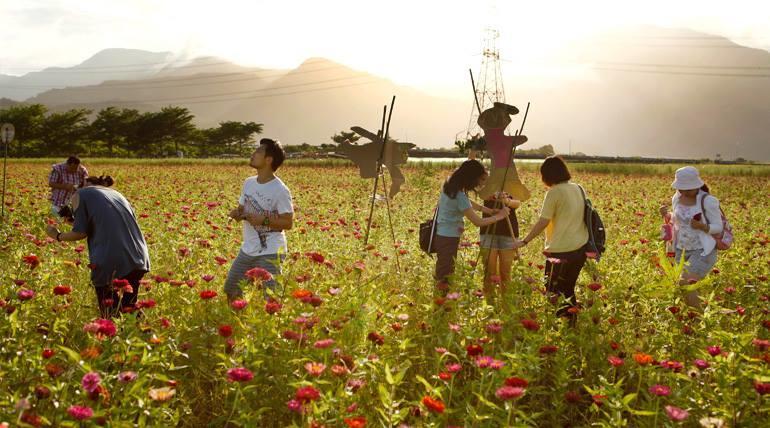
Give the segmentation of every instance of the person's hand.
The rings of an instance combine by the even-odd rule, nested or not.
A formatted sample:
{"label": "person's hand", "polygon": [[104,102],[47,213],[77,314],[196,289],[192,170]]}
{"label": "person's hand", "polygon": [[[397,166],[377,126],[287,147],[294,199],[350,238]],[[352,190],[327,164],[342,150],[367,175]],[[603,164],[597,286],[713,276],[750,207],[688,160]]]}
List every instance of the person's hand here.
{"label": "person's hand", "polygon": [[518,249],[523,247],[527,244],[522,240],[518,239],[515,239],[513,243],[513,249]]}
{"label": "person's hand", "polygon": [[74,184],[69,183],[65,183],[66,189],[68,191],[73,191],[73,192],[78,189],[77,188]]}
{"label": "person's hand", "polygon": [[46,228],[46,234],[50,237],[55,239],[59,233],[59,229],[51,225],[48,225]]}
{"label": "person's hand", "polygon": [[662,217],[665,217],[668,213],[668,206],[666,205],[661,205],[659,209],[659,212]]}
{"label": "person's hand", "polygon": [[709,228],[708,225],[693,218],[690,223],[690,225],[693,229],[700,230],[706,232],[710,229]]}
{"label": "person's hand", "polygon": [[242,207],[239,206],[231,211],[229,214],[229,217],[235,220],[242,220],[243,218],[243,211]]}

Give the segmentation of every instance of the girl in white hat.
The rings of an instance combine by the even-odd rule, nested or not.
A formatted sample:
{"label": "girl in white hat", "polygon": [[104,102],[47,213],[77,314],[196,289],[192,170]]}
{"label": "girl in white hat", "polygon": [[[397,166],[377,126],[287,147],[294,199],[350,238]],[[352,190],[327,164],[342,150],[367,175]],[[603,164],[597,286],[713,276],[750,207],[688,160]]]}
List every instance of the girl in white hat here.
{"label": "girl in white hat", "polygon": [[[716,241],[712,235],[721,233],[723,228],[719,203],[716,197],[709,194],[709,189],[700,177],[697,169],[691,166],[687,166],[677,170],[672,186],[676,191],[672,198],[672,209],[673,237],[676,263],[679,263],[683,255],[685,262],[684,271],[680,280],[680,285],[692,284],[704,278],[712,269],[717,259]],[[696,308],[700,308],[700,301],[697,291],[689,291],[685,296],[686,304]],[[669,215],[668,207],[664,205],[660,209],[660,213],[665,217]]]}

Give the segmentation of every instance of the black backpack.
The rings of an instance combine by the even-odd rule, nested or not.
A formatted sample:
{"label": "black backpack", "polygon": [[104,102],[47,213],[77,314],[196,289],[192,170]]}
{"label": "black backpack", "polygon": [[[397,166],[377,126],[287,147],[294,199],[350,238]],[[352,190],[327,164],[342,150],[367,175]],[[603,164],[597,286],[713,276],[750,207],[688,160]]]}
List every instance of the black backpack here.
{"label": "black backpack", "polygon": [[589,239],[586,245],[587,252],[592,252],[596,254],[595,258],[597,262],[600,260],[601,256],[605,250],[606,236],[604,225],[599,214],[593,206],[591,200],[586,197],[586,194],[582,186],[578,185],[583,196],[585,206],[584,207],[584,221],[587,227],[589,234]]}
{"label": "black backpack", "polygon": [[435,210],[433,219],[421,223],[419,227],[419,243],[422,250],[428,254],[436,253],[434,245],[436,234],[438,207],[438,205]]}

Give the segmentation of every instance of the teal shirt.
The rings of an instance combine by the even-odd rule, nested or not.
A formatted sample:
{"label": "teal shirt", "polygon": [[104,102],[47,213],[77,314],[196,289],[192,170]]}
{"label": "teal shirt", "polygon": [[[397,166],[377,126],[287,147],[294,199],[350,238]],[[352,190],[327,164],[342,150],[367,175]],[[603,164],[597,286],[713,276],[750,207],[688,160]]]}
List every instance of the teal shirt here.
{"label": "teal shirt", "polygon": [[437,227],[437,235],[448,237],[460,237],[464,229],[464,217],[463,212],[472,206],[465,192],[459,191],[454,199],[451,198],[442,191],[440,197],[438,206]]}

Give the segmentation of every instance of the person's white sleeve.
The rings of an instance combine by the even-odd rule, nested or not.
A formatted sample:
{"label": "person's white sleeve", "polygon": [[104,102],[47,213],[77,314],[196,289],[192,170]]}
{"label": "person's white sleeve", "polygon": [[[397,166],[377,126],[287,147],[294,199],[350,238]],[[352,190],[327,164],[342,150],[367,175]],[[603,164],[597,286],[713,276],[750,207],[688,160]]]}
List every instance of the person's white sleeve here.
{"label": "person's white sleeve", "polygon": [[708,219],[709,223],[709,229],[708,233],[712,235],[720,233],[723,231],[723,226],[721,218],[721,212],[719,202],[717,198],[712,196],[707,196],[704,201],[705,214]]}
{"label": "person's white sleeve", "polygon": [[242,186],[242,189],[239,198],[239,205],[244,205],[246,201],[245,194],[246,186],[246,182],[244,182]]}
{"label": "person's white sleeve", "polygon": [[294,213],[292,201],[292,197],[290,192],[287,188],[282,195],[278,199],[276,205],[276,209],[278,214]]}

